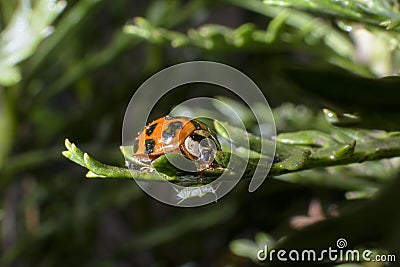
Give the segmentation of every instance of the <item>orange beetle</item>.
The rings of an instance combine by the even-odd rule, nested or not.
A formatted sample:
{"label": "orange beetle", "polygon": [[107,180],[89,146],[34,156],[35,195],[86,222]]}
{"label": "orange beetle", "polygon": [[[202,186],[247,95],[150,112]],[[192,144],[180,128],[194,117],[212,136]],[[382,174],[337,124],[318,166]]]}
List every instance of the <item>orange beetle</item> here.
{"label": "orange beetle", "polygon": [[150,164],[153,160],[166,153],[173,152],[181,153],[191,160],[195,160],[206,163],[212,161],[215,151],[220,151],[221,147],[218,141],[216,133],[205,124],[198,120],[180,116],[178,117],[166,116],[149,123],[134,141],[133,152],[133,157],[141,163]]}

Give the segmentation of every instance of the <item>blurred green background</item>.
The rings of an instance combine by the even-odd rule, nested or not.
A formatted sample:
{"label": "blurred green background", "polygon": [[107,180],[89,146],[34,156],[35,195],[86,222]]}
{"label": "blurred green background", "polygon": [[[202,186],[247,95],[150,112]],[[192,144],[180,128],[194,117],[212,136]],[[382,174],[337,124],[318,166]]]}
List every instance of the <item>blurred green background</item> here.
{"label": "blurred green background", "polygon": [[[258,264],[253,255],[259,246],[299,232],[299,228],[330,215],[343,214],[343,219],[325,220],[339,238],[342,230],[352,242],[349,246],[398,254],[400,235],[397,189],[400,163],[396,158],[347,166],[313,170],[270,179],[254,193],[247,193],[248,182],[243,181],[227,196],[208,206],[186,209],[168,206],[150,198],[131,180],[84,179],[85,170],[62,157],[64,139],[69,138],[103,162],[123,166],[123,158],[118,149],[121,142],[121,126],[126,106],[138,86],[157,71],[174,64],[194,60],[212,60],[233,66],[251,77],[262,90],[273,108],[278,132],[314,129],[325,129],[321,109],[327,107],[339,112],[355,112],[362,118],[361,127],[394,131],[399,130],[400,82],[399,23],[399,1],[356,0],[352,1],[280,1],[236,0],[218,1],[196,0],[111,1],[91,0],[72,1],[28,0],[0,0],[0,172],[1,266],[251,266]],[[166,96],[158,107],[153,117],[165,115],[177,101],[210,92],[198,86]],[[362,221],[365,226],[352,236],[351,222]],[[326,231],[311,227],[322,240]],[[314,211],[308,219],[309,205]],[[384,266],[378,262],[365,266]],[[382,190],[381,198],[374,198]]]}

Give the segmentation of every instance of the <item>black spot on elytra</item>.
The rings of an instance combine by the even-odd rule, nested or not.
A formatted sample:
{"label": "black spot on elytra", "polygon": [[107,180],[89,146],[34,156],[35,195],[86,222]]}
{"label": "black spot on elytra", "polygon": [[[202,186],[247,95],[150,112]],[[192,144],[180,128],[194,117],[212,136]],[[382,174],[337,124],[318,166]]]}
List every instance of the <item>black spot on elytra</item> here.
{"label": "black spot on elytra", "polygon": [[155,123],[147,127],[145,133],[146,131],[146,135],[149,136],[152,134],[158,123]]}
{"label": "black spot on elytra", "polygon": [[138,149],[139,145],[139,140],[137,137],[134,141],[133,146],[133,153],[136,153]]}
{"label": "black spot on elytra", "polygon": [[199,142],[205,138],[207,137],[197,134],[192,134],[191,137],[194,141]]}
{"label": "black spot on elytra", "polygon": [[202,128],[202,127],[200,123],[195,120],[191,120],[191,122],[194,126],[196,129],[197,130],[203,129]]}
{"label": "black spot on elytra", "polygon": [[149,154],[153,153],[155,145],[155,141],[152,139],[146,139],[145,142],[145,154]]}
{"label": "black spot on elytra", "polygon": [[169,123],[168,127],[162,134],[163,139],[168,139],[172,138],[176,136],[176,133],[178,129],[182,129],[183,125],[182,122],[178,121],[174,122]]}

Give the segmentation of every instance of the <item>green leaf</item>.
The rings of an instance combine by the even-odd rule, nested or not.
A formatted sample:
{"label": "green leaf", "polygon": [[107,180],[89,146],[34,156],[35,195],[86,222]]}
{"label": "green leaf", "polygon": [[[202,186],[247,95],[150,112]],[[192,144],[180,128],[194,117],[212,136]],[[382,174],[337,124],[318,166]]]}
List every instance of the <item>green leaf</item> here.
{"label": "green leaf", "polygon": [[40,42],[54,31],[50,25],[58,15],[62,12],[66,5],[66,1],[44,0],[35,1],[33,8],[30,0],[20,0],[18,9],[14,13],[8,25],[0,34],[0,85],[7,86],[12,86],[19,82],[21,78],[19,71],[16,65],[33,54]]}

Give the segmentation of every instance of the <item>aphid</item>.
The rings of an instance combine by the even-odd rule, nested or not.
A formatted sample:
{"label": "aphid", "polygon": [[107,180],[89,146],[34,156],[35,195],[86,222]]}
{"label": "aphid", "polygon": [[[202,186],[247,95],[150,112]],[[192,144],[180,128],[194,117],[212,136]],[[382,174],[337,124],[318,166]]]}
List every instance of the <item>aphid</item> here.
{"label": "aphid", "polygon": [[220,182],[215,188],[210,184],[194,187],[186,187],[181,190],[179,190],[174,187],[173,187],[176,192],[177,192],[178,204],[182,203],[185,200],[191,198],[198,197],[200,198],[204,196],[209,193],[210,193],[214,194],[216,198],[215,200],[216,202],[218,198],[216,192],[221,184]]}

